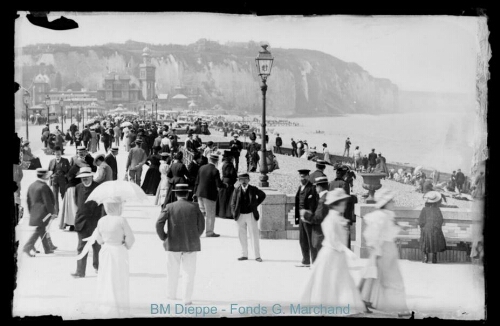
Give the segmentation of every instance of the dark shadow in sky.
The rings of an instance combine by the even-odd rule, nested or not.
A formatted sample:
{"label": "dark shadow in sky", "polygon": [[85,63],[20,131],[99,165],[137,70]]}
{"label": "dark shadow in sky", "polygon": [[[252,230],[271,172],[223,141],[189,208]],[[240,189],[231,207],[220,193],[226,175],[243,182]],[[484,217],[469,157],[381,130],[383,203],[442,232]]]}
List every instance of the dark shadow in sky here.
{"label": "dark shadow in sky", "polygon": [[73,20],[68,19],[63,16],[50,22],[48,21],[47,14],[50,12],[31,12],[25,16],[33,25],[49,29],[56,30],[67,30],[74,29],[79,27],[78,23]]}

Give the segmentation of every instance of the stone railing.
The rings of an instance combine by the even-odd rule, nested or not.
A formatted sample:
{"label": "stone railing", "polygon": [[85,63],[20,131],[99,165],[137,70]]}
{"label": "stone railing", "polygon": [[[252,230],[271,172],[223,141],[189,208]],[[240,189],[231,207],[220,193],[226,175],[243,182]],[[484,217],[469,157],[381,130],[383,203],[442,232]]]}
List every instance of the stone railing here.
{"label": "stone railing", "polygon": [[[262,188],[266,195],[266,200],[258,208],[260,215],[259,223],[260,235],[261,239],[286,239],[295,240],[299,239],[299,229],[295,222],[295,196],[285,194],[274,189]],[[472,234],[472,214],[469,210],[442,208],[444,223],[442,228],[446,239],[447,247],[446,251],[438,254],[438,262],[470,262],[470,249]],[[401,259],[419,260],[423,257],[419,246],[420,230],[417,223],[422,208],[395,208],[397,223],[406,227],[397,238],[397,243]],[[358,257],[367,258],[369,253],[362,236],[365,226],[362,217],[376,208],[370,204],[355,204],[356,223],[351,226],[351,248]]]}

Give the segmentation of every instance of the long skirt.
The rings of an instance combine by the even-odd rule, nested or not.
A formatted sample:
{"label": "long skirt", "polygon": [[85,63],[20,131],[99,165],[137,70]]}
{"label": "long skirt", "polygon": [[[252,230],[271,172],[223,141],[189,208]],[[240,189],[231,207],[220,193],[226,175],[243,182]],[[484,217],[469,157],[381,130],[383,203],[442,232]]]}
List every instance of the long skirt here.
{"label": "long skirt", "polygon": [[370,257],[376,267],[376,273],[371,275],[366,275],[362,279],[359,287],[363,301],[370,303],[373,308],[382,311],[397,313],[408,312],[406,301],[406,297],[404,283],[400,270],[398,261],[399,257],[397,248],[394,242],[385,241],[382,246],[382,254],[377,260],[374,256]]}
{"label": "long skirt", "polygon": [[324,245],[320,250],[305,284],[304,290],[302,292],[300,304],[305,305],[318,305],[339,307],[343,307],[343,311],[338,313],[340,315],[363,313],[365,308],[357,287],[349,271],[348,266],[347,258],[345,253],[331,248]]}
{"label": "long skirt", "polygon": [[168,181],[166,177],[164,177],[164,180],[161,180],[158,186],[156,193],[155,205],[162,205],[165,200],[165,198],[167,194],[168,186]]}
{"label": "long skirt", "polygon": [[99,272],[97,278],[97,299],[99,303],[98,314],[103,318],[117,318],[130,317],[129,284],[129,263],[128,250],[122,245],[108,244],[106,243],[101,246],[99,253]]}
{"label": "long skirt", "polygon": [[226,188],[223,188],[219,190],[217,199],[216,204],[216,216],[223,218],[228,218],[232,219],[233,217],[231,211],[231,199],[234,189],[234,185],[230,185]]}
{"label": "long skirt", "polygon": [[75,203],[75,186],[71,187],[68,187],[65,194],[62,204],[62,206],[59,212],[58,216],[60,220],[59,227],[60,229],[64,229],[65,225],[69,225],[73,226],[75,223],[75,216],[78,208]]}
{"label": "long skirt", "polygon": [[90,147],[89,151],[92,153],[98,152],[97,151],[98,139],[96,138],[91,138],[90,143]]}
{"label": "long skirt", "polygon": [[141,187],[144,192],[148,195],[155,195],[158,188],[158,186],[161,180],[161,174],[158,166],[150,166],[147,171],[143,182]]}

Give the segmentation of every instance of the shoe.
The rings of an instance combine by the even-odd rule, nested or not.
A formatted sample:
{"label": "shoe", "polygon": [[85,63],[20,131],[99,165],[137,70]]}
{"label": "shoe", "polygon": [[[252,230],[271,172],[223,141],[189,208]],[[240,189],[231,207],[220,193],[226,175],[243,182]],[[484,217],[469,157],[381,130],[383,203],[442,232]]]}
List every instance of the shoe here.
{"label": "shoe", "polygon": [[427,263],[428,261],[428,255],[426,254],[423,255],[423,260],[422,261],[423,263]]}
{"label": "shoe", "polygon": [[240,261],[247,260],[248,260],[248,257],[241,257],[237,259]]}
{"label": "shoe", "polygon": [[95,268],[94,270],[97,275],[98,273],[98,269]]}
{"label": "shoe", "polygon": [[75,231],[75,227],[73,225],[69,226],[69,227],[68,231],[72,232]]}
{"label": "shoe", "polygon": [[258,262],[262,262],[263,260],[259,257],[259,258],[254,259]]}
{"label": "shoe", "polygon": [[433,253],[432,256],[432,264],[436,264],[437,262],[437,253]]}
{"label": "shoe", "polygon": [[54,252],[54,250],[48,250],[50,251],[46,251],[45,254],[53,254]]}
{"label": "shoe", "polygon": [[214,234],[206,235],[206,237],[220,237],[220,234],[212,233]]}
{"label": "shoe", "polygon": [[30,257],[35,257],[35,254],[31,252],[33,251],[31,250],[27,251],[22,251]]}
{"label": "shoe", "polygon": [[297,267],[310,267],[310,264],[305,264],[301,263],[303,264],[294,265]]}
{"label": "shoe", "polygon": [[82,275],[77,273],[72,273],[71,276],[73,276],[75,278],[84,278],[85,276],[86,275]]}

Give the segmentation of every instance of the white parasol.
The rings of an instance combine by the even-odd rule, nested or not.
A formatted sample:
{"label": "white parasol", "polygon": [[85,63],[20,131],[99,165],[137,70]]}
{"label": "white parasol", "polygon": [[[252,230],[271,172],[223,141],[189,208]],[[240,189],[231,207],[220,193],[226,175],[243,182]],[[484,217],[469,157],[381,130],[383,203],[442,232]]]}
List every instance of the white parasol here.
{"label": "white parasol", "polygon": [[126,181],[117,180],[115,181],[108,181],[103,183],[95,188],[85,202],[95,201],[99,204],[101,204],[107,199],[113,198],[117,197],[126,202],[148,202],[148,197],[142,189],[135,183]]}
{"label": "white parasol", "polygon": [[126,122],[122,122],[120,125],[121,127],[125,127],[132,126],[132,123],[128,121],[124,121]]}

